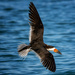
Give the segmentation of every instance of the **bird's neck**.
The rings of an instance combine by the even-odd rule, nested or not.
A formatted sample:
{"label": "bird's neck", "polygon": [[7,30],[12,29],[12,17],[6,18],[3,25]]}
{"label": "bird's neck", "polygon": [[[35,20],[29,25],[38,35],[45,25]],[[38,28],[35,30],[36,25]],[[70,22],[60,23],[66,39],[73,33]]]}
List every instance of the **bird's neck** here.
{"label": "bird's neck", "polygon": [[48,51],[54,51],[55,48],[47,48]]}

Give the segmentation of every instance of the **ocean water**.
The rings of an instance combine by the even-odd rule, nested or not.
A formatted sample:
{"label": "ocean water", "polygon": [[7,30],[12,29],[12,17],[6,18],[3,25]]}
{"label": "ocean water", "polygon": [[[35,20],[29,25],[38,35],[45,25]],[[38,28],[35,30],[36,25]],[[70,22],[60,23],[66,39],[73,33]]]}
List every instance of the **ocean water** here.
{"label": "ocean water", "polygon": [[[75,75],[75,0],[0,0],[0,75]],[[30,27],[28,21],[29,23],[29,16],[28,18],[29,8],[29,3],[32,1],[34,3],[38,11],[44,25],[44,41],[45,43],[56,47],[62,54],[63,55],[56,54],[58,53],[51,52],[54,56],[56,64],[56,72],[54,72],[54,73],[48,70],[47,71],[45,67],[43,67],[38,58],[35,54],[36,53],[30,52],[25,60],[19,57],[17,50],[17,46],[22,43],[30,44],[29,43],[29,33]]]}

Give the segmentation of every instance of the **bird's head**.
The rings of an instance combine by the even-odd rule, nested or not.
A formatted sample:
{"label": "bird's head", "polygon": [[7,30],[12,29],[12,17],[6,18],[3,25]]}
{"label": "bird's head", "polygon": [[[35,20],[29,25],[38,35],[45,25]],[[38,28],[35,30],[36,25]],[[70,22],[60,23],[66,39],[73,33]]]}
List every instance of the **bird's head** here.
{"label": "bird's head", "polygon": [[46,45],[46,49],[49,51],[54,51],[56,53],[61,54],[61,52],[59,51],[53,46]]}

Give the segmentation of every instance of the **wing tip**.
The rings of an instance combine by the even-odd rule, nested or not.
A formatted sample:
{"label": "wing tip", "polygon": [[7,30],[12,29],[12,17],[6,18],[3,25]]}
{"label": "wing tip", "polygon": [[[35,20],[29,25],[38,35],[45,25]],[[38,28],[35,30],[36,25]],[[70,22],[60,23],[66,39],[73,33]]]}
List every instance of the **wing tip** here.
{"label": "wing tip", "polygon": [[41,61],[44,67],[47,67],[45,68],[51,71],[54,72],[56,71],[56,65],[53,57],[52,61],[51,59],[50,61],[49,58],[43,58],[45,59],[41,59]]}
{"label": "wing tip", "polygon": [[34,5],[32,1],[31,3],[30,1],[29,8]]}
{"label": "wing tip", "polygon": [[33,2],[30,2],[30,4],[33,4]]}

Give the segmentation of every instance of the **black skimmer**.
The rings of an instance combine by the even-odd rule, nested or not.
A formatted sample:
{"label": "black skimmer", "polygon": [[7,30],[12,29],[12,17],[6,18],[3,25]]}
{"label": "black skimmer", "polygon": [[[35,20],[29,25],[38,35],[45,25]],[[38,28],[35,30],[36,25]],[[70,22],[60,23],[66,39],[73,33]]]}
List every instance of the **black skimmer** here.
{"label": "black skimmer", "polygon": [[55,72],[56,68],[55,61],[53,55],[48,51],[55,51],[53,52],[61,54],[61,52],[59,51],[53,46],[45,44],[43,40],[43,33],[44,29],[43,24],[38,13],[36,8],[32,2],[30,2],[29,9],[29,19],[30,17],[29,21],[30,19],[29,25],[30,23],[30,35],[29,39],[30,43],[29,45],[23,44],[21,44],[18,48],[19,55],[22,57],[27,56],[28,52],[32,51],[31,50],[35,52],[39,57],[44,67],[45,67],[50,70],[50,71]]}

